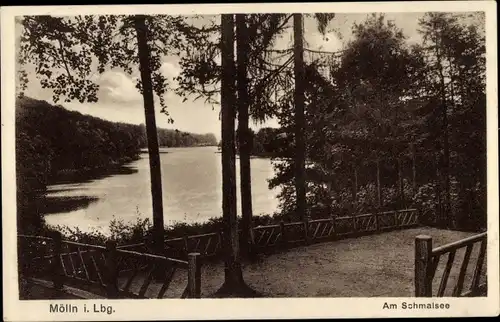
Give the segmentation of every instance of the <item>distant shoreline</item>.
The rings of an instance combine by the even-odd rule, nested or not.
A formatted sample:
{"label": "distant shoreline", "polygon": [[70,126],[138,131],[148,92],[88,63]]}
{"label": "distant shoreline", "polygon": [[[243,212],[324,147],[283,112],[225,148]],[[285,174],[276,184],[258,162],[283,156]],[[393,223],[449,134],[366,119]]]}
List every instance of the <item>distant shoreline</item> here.
{"label": "distant shoreline", "polygon": [[[126,165],[131,162],[136,161],[142,158],[140,155],[148,154],[148,148],[141,148],[135,157],[127,157],[115,162],[99,167],[91,168],[69,169],[60,170],[49,179],[48,185],[53,185],[68,182],[79,182],[90,179],[110,175],[116,172],[122,172],[127,173],[133,170],[127,169]],[[163,151],[160,149],[181,148],[190,148],[213,147],[217,146],[212,145],[210,146],[197,146],[175,147],[160,147],[159,154],[167,154],[172,152],[170,151]]]}
{"label": "distant shoreline", "polygon": [[[283,160],[287,158],[281,157],[277,156],[279,155],[273,154],[255,154],[250,156],[250,159],[266,159]],[[221,150],[214,152],[216,154],[221,154]],[[239,154],[236,154],[236,158],[239,159]]]}
{"label": "distant shoreline", "polygon": [[60,170],[51,177],[48,181],[48,186],[53,185],[70,182],[80,182],[99,177],[106,176],[110,175],[114,173],[129,173],[135,171],[126,167],[127,164],[140,159],[139,154],[136,157],[124,158],[121,160],[104,166],[91,168],[69,169]]}
{"label": "distant shoreline", "polygon": [[[193,148],[212,147],[218,147],[215,145],[197,145],[195,146],[180,146],[176,147],[160,146],[159,149],[172,149],[175,148],[175,149],[180,148]],[[140,153],[148,153],[148,148],[146,147],[140,149]],[[170,153],[167,151],[162,151],[160,150],[160,153]]]}
{"label": "distant shoreline", "polygon": [[[139,153],[142,154],[148,154],[149,150],[148,152],[148,149],[141,149]],[[167,154],[171,152],[167,151],[161,151],[160,149],[159,153],[162,154]]]}

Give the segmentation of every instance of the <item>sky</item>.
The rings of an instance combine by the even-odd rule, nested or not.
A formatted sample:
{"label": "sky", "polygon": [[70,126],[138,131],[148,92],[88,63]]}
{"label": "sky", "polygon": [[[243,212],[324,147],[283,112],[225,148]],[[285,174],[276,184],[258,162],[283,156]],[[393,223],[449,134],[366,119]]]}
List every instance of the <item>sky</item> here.
{"label": "sky", "polygon": [[[119,70],[106,70],[102,75],[93,74],[93,78],[100,86],[97,103],[57,102],[65,108],[109,120],[135,124],[142,124],[145,120],[142,97],[135,87],[135,78]],[[220,107],[204,103],[202,99],[195,101],[189,99],[184,102],[182,98],[170,90],[165,97],[170,117],[174,119],[174,124],[168,124],[168,117],[159,112],[160,106],[156,103],[157,127],[162,128],[167,128],[196,133],[213,133],[220,140],[220,126],[219,113]],[[327,32],[325,36],[318,32],[314,19],[306,16],[304,20],[304,31],[305,47],[313,50],[336,51],[342,49],[346,41],[350,40],[353,23],[359,23],[365,20],[368,14],[337,14],[327,27]],[[418,30],[418,21],[424,13],[388,13],[384,15],[387,20],[391,20],[403,31],[409,43],[417,42],[421,40]],[[24,95],[53,103],[51,90],[41,88],[39,81],[36,77],[33,66],[24,66],[28,74],[29,83]],[[178,76],[181,71],[178,56],[168,56],[163,58],[161,71],[175,87],[174,77]],[[276,41],[275,47],[280,49],[293,47],[292,30],[290,26],[281,38]],[[272,119],[260,125],[252,125],[255,131],[264,126],[277,127],[277,121]],[[22,30],[22,26],[16,25],[16,36],[20,37]]]}

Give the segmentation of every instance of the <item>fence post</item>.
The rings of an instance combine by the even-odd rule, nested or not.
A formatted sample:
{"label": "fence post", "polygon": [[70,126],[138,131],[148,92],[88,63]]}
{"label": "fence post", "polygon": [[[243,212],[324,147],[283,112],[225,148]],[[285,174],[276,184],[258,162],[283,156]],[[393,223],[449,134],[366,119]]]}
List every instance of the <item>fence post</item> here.
{"label": "fence post", "polygon": [[375,212],[375,231],[378,233],[380,229],[379,220],[379,211],[378,208]]}
{"label": "fence post", "polygon": [[188,237],[186,234],[183,238],[184,249],[185,251],[186,257],[189,253],[189,244]]}
{"label": "fence post", "polygon": [[285,247],[287,242],[286,240],[285,229],[284,222],[285,221],[281,220],[279,225],[280,225],[281,242],[281,244],[284,248]]}
{"label": "fence post", "polygon": [[329,236],[331,240],[335,239],[336,235],[336,229],[335,225],[336,223],[336,219],[334,215],[331,215],[330,218],[331,223],[332,227],[332,231],[331,236]]}
{"label": "fence post", "polygon": [[307,219],[304,219],[304,227],[305,241],[306,245],[308,245],[312,242],[310,242],[309,229],[309,218],[305,218]]}
{"label": "fence post", "polygon": [[201,298],[201,268],[200,253],[189,253],[188,256],[188,298]]}
{"label": "fence post", "polygon": [[109,298],[113,299],[118,297],[118,269],[117,265],[118,255],[116,247],[116,242],[109,239],[106,243],[106,276],[107,274],[106,282],[106,291]]}
{"label": "fence post", "polygon": [[64,276],[62,272],[62,260],[61,256],[62,250],[62,234],[58,231],[52,231],[52,254],[53,258],[51,270],[52,276],[53,285],[55,289],[62,289],[64,282]]}
{"label": "fence post", "polygon": [[249,253],[249,258],[254,258],[256,251],[255,241],[254,230],[254,224],[253,220],[250,220],[249,225],[249,229],[248,233],[249,239],[249,243],[248,247]]}
{"label": "fence post", "polygon": [[432,285],[431,274],[430,270],[432,257],[432,237],[425,235],[420,235],[415,238],[415,297],[432,297]]}
{"label": "fence post", "polygon": [[[220,254],[224,254],[225,252],[224,241],[223,237],[224,233],[223,234],[223,229],[221,229],[218,231],[219,245],[219,250],[218,250]],[[216,252],[217,254],[217,249]]]}

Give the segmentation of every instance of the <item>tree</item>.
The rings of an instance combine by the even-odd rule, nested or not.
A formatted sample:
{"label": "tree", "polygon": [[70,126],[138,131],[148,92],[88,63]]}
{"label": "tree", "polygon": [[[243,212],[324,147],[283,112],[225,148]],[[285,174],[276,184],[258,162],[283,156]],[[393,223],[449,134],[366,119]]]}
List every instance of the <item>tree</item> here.
{"label": "tree", "polygon": [[[412,88],[412,74],[417,66],[413,51],[404,44],[404,38],[398,29],[378,17],[371,17],[366,22],[353,27],[354,37],[344,49],[335,54],[331,54],[329,76],[326,76],[315,61],[306,65],[305,86],[306,113],[307,171],[308,190],[307,204],[318,215],[332,212],[331,207],[343,207],[347,203],[351,204],[368,190],[372,193],[369,179],[375,182],[375,171],[367,171],[362,168],[375,167],[375,162],[368,164],[367,160],[376,160],[376,154],[388,157],[394,156],[399,157],[415,126],[413,120],[404,100]],[[291,178],[290,168],[280,165],[278,176],[273,180],[273,184],[285,184],[285,190],[292,191],[286,182]],[[292,128],[293,122],[284,110],[281,119],[283,128]],[[356,211],[372,210],[363,208],[369,204],[359,199],[356,203]],[[293,201],[284,193],[281,205],[286,206]],[[378,180],[381,186],[383,178],[379,174]],[[353,175],[353,165],[355,166],[357,175]],[[376,200],[376,194],[367,198]]]}
{"label": "tree", "polygon": [[[283,31],[283,25],[290,19],[291,15],[267,14],[237,15],[237,65],[238,109],[237,113],[238,121],[237,139],[240,156],[240,171],[242,207],[242,232],[241,241],[244,253],[248,256],[252,243],[252,233],[251,229],[252,213],[250,158],[252,147],[252,133],[249,128],[250,118],[256,123],[263,121],[272,115],[276,104],[270,97],[273,92],[273,85],[281,67],[274,70],[269,68],[274,67],[270,61],[268,47],[271,46],[276,35]],[[216,58],[220,53],[220,48],[216,42],[210,41],[210,37],[206,37],[204,43],[198,43],[196,49],[189,57],[185,57],[180,61],[183,68],[182,74],[179,80],[181,95],[190,94],[198,94],[195,100],[205,96],[206,102],[218,104],[217,96],[220,91],[221,78],[222,74],[221,67],[216,62]]]}
{"label": "tree", "polygon": [[237,63],[238,71],[237,75],[238,81],[238,136],[240,152],[240,169],[242,228],[242,241],[245,245],[244,249],[247,256],[251,257],[253,244],[252,213],[251,178],[250,165],[250,156],[253,150],[254,134],[249,127],[250,118],[256,123],[262,123],[268,118],[274,115],[277,103],[272,97],[277,77],[282,67],[275,69],[267,69],[272,60],[269,49],[273,44],[274,39],[280,34],[291,15],[269,14],[253,15],[237,15]]}
{"label": "tree", "polygon": [[[249,127],[250,115],[255,123],[263,121],[272,115],[274,105],[269,103],[270,87],[268,83],[272,81],[273,73],[269,74],[264,78],[260,75],[266,60],[265,51],[272,43],[275,36],[281,32],[282,20],[287,21],[284,16],[275,14],[267,15],[250,15],[238,14],[236,18],[237,62],[238,118],[238,137],[240,160],[241,211],[242,217],[242,236],[243,248],[245,255],[250,256],[252,252],[253,241],[252,218],[252,204],[250,158],[252,151],[253,133]],[[258,81],[250,85],[249,68],[253,79]],[[250,69],[251,64],[258,67]]]}
{"label": "tree", "polygon": [[[442,171],[443,147],[436,149],[436,144],[443,141],[442,83],[436,58],[436,43],[431,36],[421,44],[409,45],[401,31],[393,23],[385,21],[383,16],[374,15],[362,23],[353,25],[354,38],[337,54],[323,53],[332,59],[325,59],[330,65],[328,76],[323,75],[318,63],[306,64],[305,85],[307,162],[306,177],[308,190],[306,202],[313,215],[331,213],[333,209],[343,210],[357,195],[356,211],[373,211],[377,206],[377,190],[369,180],[378,183],[379,203],[388,208],[412,205],[426,208],[435,204],[433,197],[444,199],[443,193],[436,190],[434,171]],[[428,22],[427,33],[438,33],[446,95],[449,144],[450,200],[455,220],[463,222],[458,226],[477,226],[484,221],[484,191],[485,163],[485,129],[484,52],[484,32],[480,27],[464,22],[460,15],[443,14],[448,19],[453,16],[454,21],[436,29],[439,24]],[[277,175],[271,181],[272,186],[281,185],[280,204],[282,214],[288,215],[297,211],[291,207],[296,199],[294,185],[294,163],[290,159],[276,165]],[[295,130],[292,105],[289,97],[283,97],[278,113],[281,129],[286,135],[282,136],[283,156],[293,158],[295,149],[292,134]],[[408,199],[412,187],[406,181],[406,165],[411,158],[414,178],[418,167],[418,187],[414,184],[412,201]],[[356,180],[352,175],[352,164],[357,166],[358,194],[352,192]],[[475,170],[467,170],[465,160],[472,162]],[[436,154],[440,155],[440,165],[435,165],[434,158]],[[326,211],[317,212],[322,206]]]}
{"label": "tree", "polygon": [[148,30],[146,26],[145,16],[135,16],[134,24],[137,35],[138,52],[142,85],[145,115],[147,138],[150,168],[151,190],[152,195],[154,236],[153,237],[155,251],[160,254],[164,252],[164,224],[163,209],[161,168],[155,114],[155,112],[150,62],[148,41]]}
{"label": "tree", "polygon": [[[438,167],[441,171],[438,186],[444,186],[444,193],[438,192],[438,197],[443,200],[443,215],[439,222],[444,226],[467,227],[480,227],[485,221],[484,201],[475,196],[485,196],[485,171],[486,167],[485,152],[485,118],[486,114],[485,95],[485,45],[484,32],[476,25],[464,22],[465,15],[440,13],[428,13],[420,21],[421,33],[424,39],[422,50],[425,54],[427,63],[425,94],[436,102],[433,109],[428,109],[425,114],[429,131],[434,134],[430,139],[436,138],[441,144],[438,148],[439,163]],[[481,13],[473,13],[474,21],[482,21]],[[453,189],[458,198],[452,196]]]}
{"label": "tree", "polygon": [[235,154],[235,123],[236,91],[234,79],[235,70],[234,59],[234,20],[233,15],[223,14],[221,18],[221,60],[222,68],[221,91],[221,121],[222,133],[221,137],[222,143],[222,172],[223,182],[222,186],[223,196],[223,200],[222,207],[223,211],[224,233],[224,246],[226,254],[225,259],[225,279],[224,283],[218,291],[219,295],[243,297],[255,294],[244,282],[241,268],[237,216]]}
{"label": "tree", "polygon": [[[103,73],[108,68],[118,68],[131,75],[135,72],[135,66],[140,65],[141,81],[137,81],[136,86],[143,95],[146,115],[146,128],[150,157],[155,244],[156,251],[163,250],[163,216],[161,182],[161,171],[159,166],[158,143],[154,113],[154,100],[153,91],[157,95],[163,112],[168,116],[164,96],[167,90],[167,80],[160,70],[162,57],[167,53],[174,54],[184,48],[183,41],[195,38],[195,35],[183,18],[171,16],[142,16],[134,17],[114,15],[95,16],[56,17],[48,16],[27,16],[22,19],[23,30],[21,41],[19,61],[21,65],[33,64],[43,87],[52,89],[54,103],[64,96],[66,102],[77,100],[82,103],[87,102],[92,103],[97,101],[99,86],[91,77],[95,73]],[[21,92],[26,88],[27,80],[26,73],[22,67],[19,71]],[[174,122],[170,117],[169,122]]]}
{"label": "tree", "polygon": [[305,167],[306,151],[304,138],[305,124],[305,117],[304,113],[305,105],[304,90],[305,92],[304,79],[304,63],[303,56],[304,48],[303,43],[302,14],[295,13],[293,18],[294,34],[294,66],[295,88],[294,96],[295,112],[295,181],[296,203],[296,214],[304,220],[307,216],[306,209],[306,186]]}
{"label": "tree", "polygon": [[437,78],[439,83],[438,88],[441,108],[442,132],[441,138],[442,150],[442,155],[440,152],[439,165],[442,171],[442,178],[444,182],[444,207],[442,217],[443,222],[445,223],[449,222],[450,216],[450,185],[449,162],[449,155],[448,112],[446,93],[444,63],[445,56],[442,51],[443,47],[441,43],[443,30],[447,22],[444,18],[444,15],[437,15],[431,14],[429,22],[433,32],[423,36],[435,44],[432,48],[435,52],[431,53],[435,56],[435,69]]}
{"label": "tree", "polygon": [[[48,209],[44,205],[43,195],[46,191],[47,185],[74,179],[78,179],[89,174],[98,174],[102,171],[107,171],[123,163],[137,159],[139,154],[140,128],[135,125],[110,122],[74,111],[70,111],[58,106],[54,106],[44,101],[37,100],[26,97],[16,99],[16,158],[17,204],[18,230],[33,234],[39,233],[43,226],[43,216]],[[74,198],[68,206],[73,207],[82,206],[95,200],[90,197]],[[64,140],[61,140],[61,133],[64,133]]]}
{"label": "tree", "polygon": [[248,256],[252,251],[253,241],[252,218],[252,200],[251,179],[250,156],[252,149],[252,133],[249,127],[249,105],[248,68],[248,63],[247,56],[250,51],[247,23],[246,18],[244,14],[236,14],[236,21],[237,57],[237,71],[236,76],[237,82],[238,120],[238,134],[240,162],[240,183],[241,197],[242,235],[243,251]]}
{"label": "tree", "polygon": [[353,157],[359,160],[371,157],[376,160],[377,174],[377,191],[378,207],[382,206],[382,200],[380,171],[380,159],[388,160],[394,158],[397,164],[398,173],[399,207],[403,205],[404,198],[402,168],[402,159],[406,151],[407,144],[411,139],[413,129],[418,125],[413,119],[411,113],[406,106],[405,99],[408,99],[414,82],[413,78],[414,70],[420,68],[418,52],[405,45],[403,32],[390,22],[385,23],[383,15],[377,16],[373,15],[363,23],[355,25],[353,29],[355,37],[347,46],[341,57],[341,64],[338,70],[334,72],[335,81],[341,86],[346,88],[349,95],[345,98],[347,103],[351,105],[348,120],[351,133],[361,138],[374,140],[377,147],[372,153],[358,153],[364,149],[360,147]]}
{"label": "tree", "polygon": [[[294,94],[295,116],[295,183],[296,205],[296,214],[303,219],[307,218],[306,197],[306,169],[305,165],[306,159],[306,149],[304,136],[306,131],[305,126],[306,122],[304,113],[305,109],[305,81],[303,33],[303,19],[302,14],[295,13],[293,16],[294,55],[294,67],[295,89]],[[316,13],[315,17],[318,23],[318,29],[324,35],[326,31],[326,27],[330,20],[334,18],[334,14],[330,14]]]}

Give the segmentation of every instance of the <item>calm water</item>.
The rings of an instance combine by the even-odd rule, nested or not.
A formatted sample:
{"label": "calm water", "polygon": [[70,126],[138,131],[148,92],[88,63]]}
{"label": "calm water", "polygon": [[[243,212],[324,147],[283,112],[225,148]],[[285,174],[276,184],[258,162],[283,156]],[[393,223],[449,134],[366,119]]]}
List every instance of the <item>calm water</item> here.
{"label": "calm water", "polygon": [[[47,196],[49,200],[63,200],[67,199],[84,201],[45,216],[48,225],[59,225],[76,226],[85,231],[96,229],[106,232],[109,223],[113,218],[134,221],[138,218],[152,218],[149,165],[148,154],[140,154],[142,158],[127,165],[132,171],[83,182],[61,184],[50,186]],[[172,224],[176,222],[202,222],[212,217],[221,217],[222,191],[221,155],[217,151],[217,147],[197,147],[195,148],[171,148],[161,149],[161,157],[164,212],[165,224]],[[278,202],[276,198],[277,190],[269,190],[267,181],[274,173],[270,159],[251,159],[253,206],[254,214],[271,213],[277,209]],[[240,208],[239,191],[238,186],[238,213]],[[237,171],[239,183],[239,166],[237,161]]]}

